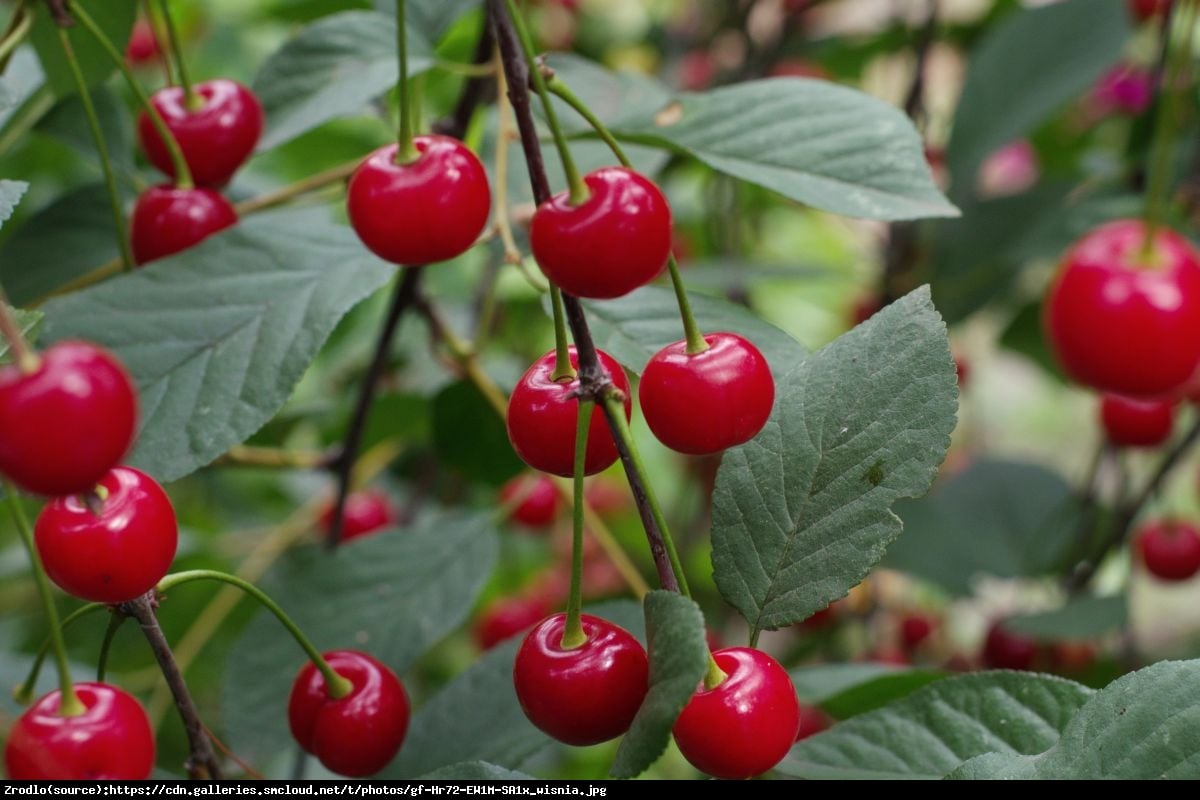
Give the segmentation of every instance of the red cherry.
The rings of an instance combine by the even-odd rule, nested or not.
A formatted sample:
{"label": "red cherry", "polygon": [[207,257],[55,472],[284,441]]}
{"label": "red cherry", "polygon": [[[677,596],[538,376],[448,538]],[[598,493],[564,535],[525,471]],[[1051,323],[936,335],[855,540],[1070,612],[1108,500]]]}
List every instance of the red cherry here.
{"label": "red cherry", "polygon": [[764,652],[748,648],[735,647],[713,652],[713,658],[728,677],[712,690],[700,686],[673,726],[674,739],[685,758],[700,771],[718,778],[743,779],[764,773],[781,761],[796,740],[800,724],[800,708],[794,687],[787,673],[777,661]]}
{"label": "red cherry", "polygon": [[94,602],[117,603],[136,598],[153,588],[167,572],[176,552],[178,535],[175,514],[168,496],[159,484],[146,474],[129,467],[116,467],[97,484],[100,507],[94,512],[77,494],[56,498],[44,507],[37,520],[35,528],[36,545],[48,575],[58,586],[71,595]]}
{"label": "red cherry", "polygon": [[1039,652],[1038,643],[1029,637],[1010,631],[1004,627],[1002,621],[992,622],[987,634],[982,655],[985,666],[994,669],[1027,670],[1032,669]]}
{"label": "red cherry", "polygon": [[[579,388],[579,379],[557,382],[552,379],[555,363],[555,351],[550,351],[534,363],[515,386],[509,401],[507,416],[507,428],[510,440],[517,453],[527,464],[535,469],[565,477],[573,475],[574,445],[578,414],[578,399],[573,395]],[[585,460],[585,475],[602,471],[617,460],[618,453],[602,409],[594,408],[590,422]],[[627,420],[631,413],[628,380],[617,362],[602,351],[597,351],[600,363],[610,376],[615,386],[626,395],[625,405]],[[568,351],[572,367],[579,368],[577,355],[573,345]]]}
{"label": "red cherry", "polygon": [[238,217],[232,205],[216,191],[204,188],[181,189],[163,185],[147,189],[138,199],[131,218],[130,235],[135,263],[141,265],[187,249],[213,234],[236,224]]}
{"label": "red cherry", "polygon": [[1141,527],[1135,535],[1135,547],[1140,558],[1150,573],[1161,580],[1175,582],[1188,580],[1200,571],[1200,529],[1188,523],[1167,520],[1151,522]]}
{"label": "red cherry", "polygon": [[26,491],[52,496],[88,492],[127,454],[135,433],[138,401],[130,376],[115,355],[89,342],[63,341],[42,352],[38,369],[30,374],[22,374],[16,365],[0,367],[0,471]]}
{"label": "red cherry", "polygon": [[[341,538],[343,542],[380,531],[398,523],[399,517],[389,497],[383,492],[376,490],[363,490],[348,494],[343,511]],[[332,503],[322,511],[320,518],[320,527],[327,532],[332,527],[334,508]]]}
{"label": "red cherry", "polygon": [[799,703],[799,725],[795,740],[797,742],[810,737],[829,728],[833,723],[829,716],[819,708]]}
{"label": "red cherry", "polygon": [[[183,87],[169,86],[154,92],[151,102],[176,140],[196,184],[203,186],[220,186],[226,183],[253,152],[262,132],[264,117],[261,105],[252,91],[241,84],[226,78],[197,83],[193,88],[201,103],[197,109],[188,108]],[[138,119],[139,141],[149,161],[161,171],[172,178],[177,178],[168,150],[146,112],[142,110]]]}
{"label": "red cherry", "polygon": [[1097,655],[1096,647],[1092,643],[1084,641],[1063,641],[1055,643],[1052,647],[1050,657],[1055,671],[1061,674],[1070,675],[1078,675],[1087,671],[1095,663]]}
{"label": "red cherry", "polygon": [[1128,0],[1128,5],[1130,12],[1138,22],[1145,22],[1152,18],[1164,14],[1172,4],[1172,0]]}
{"label": "red cherry", "polygon": [[825,80],[829,80],[830,76],[827,70],[818,63],[801,58],[791,58],[780,61],[771,67],[768,74],[772,77],[795,77]]}
{"label": "red cherry", "polygon": [[1077,381],[1100,390],[1139,397],[1168,395],[1188,381],[1200,363],[1200,256],[1186,239],[1168,229],[1156,228],[1150,255],[1143,256],[1144,223],[1137,220],[1120,220],[1098,227],[1071,246],[1045,301],[1044,322],[1048,340],[1067,373]]}
{"label": "red cherry", "polygon": [[936,618],[926,614],[913,612],[903,616],[899,624],[900,642],[901,646],[905,651],[912,652],[931,636],[937,625]]}
{"label": "red cherry", "polygon": [[553,480],[544,474],[518,476],[507,482],[500,491],[500,503],[506,506],[515,501],[518,497],[522,498],[509,514],[511,520],[532,529],[545,529],[551,526],[556,519],[559,509],[559,492]]}
{"label": "red cherry", "polygon": [[817,631],[826,629],[836,622],[837,612],[835,605],[831,604],[813,613],[808,617],[796,624],[801,628],[807,631]]}
{"label": "red cherry", "polygon": [[664,269],[671,246],[671,212],[666,199],[653,181],[625,167],[605,167],[587,174],[583,180],[589,191],[588,197],[578,206],[572,205],[567,192],[562,192],[539,206],[531,222],[530,247],[537,262],[546,276],[564,291],[579,297],[604,299],[620,297],[652,281]]}
{"label": "red cherry", "polygon": [[971,369],[969,361],[965,357],[955,354],[954,359],[957,380],[960,390],[966,388],[970,374]]}
{"label": "red cherry", "polygon": [[633,506],[631,491],[627,484],[622,481],[614,481],[600,476],[587,482],[584,489],[585,499],[591,508],[602,517],[609,517],[619,515],[629,510]]}
{"label": "red cherry", "polygon": [[126,62],[133,66],[142,66],[159,60],[161,56],[161,50],[153,27],[149,21],[144,18],[140,18],[134,23],[125,53]]}
{"label": "red cherry", "polygon": [[515,690],[524,713],[533,724],[552,737],[564,743],[580,746],[607,741],[627,731],[648,690],[648,661],[644,648],[631,634],[613,623],[585,614],[581,616],[582,627],[588,639],[583,645],[566,651],[560,645],[567,615],[559,613],[544,620],[528,633],[517,654],[513,670]]}
{"label": "red cherry", "polygon": [[414,266],[450,260],[471,248],[486,227],[490,210],[490,192],[486,173],[477,156],[459,140],[441,135],[416,136],[413,143],[420,155],[415,162],[400,165],[395,162],[398,145],[392,144],[377,149],[362,162],[350,178],[347,193],[347,207],[350,223],[366,247],[383,259],[396,264]]}
{"label": "red cherry", "polygon": [[480,648],[485,651],[510,638],[525,631],[544,618],[554,610],[546,595],[540,593],[531,595],[501,598],[487,607],[473,625],[473,637]]}
{"label": "red cherry", "polygon": [[1144,400],[1106,393],[1101,399],[1100,417],[1108,442],[1119,447],[1155,447],[1166,441],[1172,432],[1176,402],[1172,399]]}
{"label": "red cherry", "polygon": [[712,83],[716,74],[716,65],[710,53],[706,50],[698,49],[689,52],[683,55],[678,64],[678,79],[680,87],[686,91],[701,91],[709,87]]}
{"label": "red cherry", "polygon": [[656,353],[645,368],[639,388],[640,403],[646,422],[658,440],[671,449],[693,455],[711,454],[748,441],[763,428],[771,412],[775,393],[774,381],[765,358],[755,346],[739,335],[731,333],[714,333],[704,337],[710,348],[702,353],[688,355],[686,341],[675,342]]}
{"label": "red cherry", "polygon": [[23,714],[12,727],[5,750],[5,765],[10,780],[144,780],[149,778],[155,764],[155,739],[147,715],[137,700],[119,688],[101,683],[76,683],[75,692],[86,710],[77,716],[62,716],[58,713],[61,694],[56,690],[42,697]]}
{"label": "red cherry", "polygon": [[876,296],[871,295],[861,297],[856,300],[850,311],[850,316],[851,326],[855,326],[868,320],[884,307],[882,300]]}
{"label": "red cherry", "polygon": [[401,747],[408,727],[410,712],[409,702],[402,683],[390,669],[368,654],[351,650],[336,650],[322,655],[337,674],[349,680],[354,688],[346,697],[333,698],[328,694],[324,677],[310,661],[301,668],[292,687],[288,707],[288,719],[291,733],[303,750],[316,756],[326,768],[340,775],[351,777],[364,777],[380,771],[392,760]]}

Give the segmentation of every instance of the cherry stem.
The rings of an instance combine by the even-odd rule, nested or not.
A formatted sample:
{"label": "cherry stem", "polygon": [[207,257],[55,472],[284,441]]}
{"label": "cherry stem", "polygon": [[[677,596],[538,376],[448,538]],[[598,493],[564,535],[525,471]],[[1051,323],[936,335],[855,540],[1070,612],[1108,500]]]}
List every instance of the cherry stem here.
{"label": "cherry stem", "polygon": [[[546,85],[549,91],[561,98],[588,123],[609,148],[622,166],[632,170],[632,165],[625,152],[611,132],[583,101],[579,99],[561,78],[556,75],[551,75]],[[674,254],[669,252],[667,263],[683,326],[689,355],[695,355],[708,350],[709,346],[696,322]]]}
{"label": "cherry stem", "polygon": [[545,81],[537,65],[536,54],[530,33],[514,0],[505,0],[509,18],[515,31],[529,68],[529,78],[541,100],[546,122],[551,131],[568,184],[570,205],[579,205],[587,199],[588,191],[580,176],[568,146],[566,138],[559,121]]}
{"label": "cherry stem", "polygon": [[1154,251],[1153,244],[1157,228],[1164,222],[1168,212],[1172,162],[1175,149],[1174,144],[1181,101],[1180,80],[1191,61],[1197,0],[1181,0],[1177,8],[1170,6],[1166,13],[1172,15],[1162,28],[1162,45],[1166,67],[1162,72],[1158,89],[1158,106],[1156,111],[1143,217],[1144,223],[1144,237],[1142,247],[1143,260],[1149,260]]}
{"label": "cherry stem", "polygon": [[105,631],[97,659],[97,682],[104,682],[106,677],[109,654],[116,634],[127,618],[123,613],[112,613]]}
{"label": "cherry stem", "polygon": [[179,84],[183,89],[186,108],[191,111],[199,111],[204,105],[202,98],[195,92],[186,67],[181,40],[169,9],[169,0],[160,0],[159,5],[170,49],[176,68]]}
{"label": "cherry stem", "polygon": [[[13,697],[19,703],[26,705],[32,702],[43,663],[52,646],[52,637],[47,637],[39,648],[25,680],[13,690]],[[77,609],[63,619],[59,629],[63,632],[77,620],[92,613],[107,608],[103,603],[90,603]]]}
{"label": "cherry stem", "polygon": [[416,306],[419,312],[425,317],[433,337],[444,345],[465,376],[479,391],[502,419],[506,417],[508,401],[504,394],[480,367],[476,353],[471,345],[454,332],[423,293],[418,292]]}
{"label": "cherry stem", "polygon": [[717,663],[711,651],[708,651],[708,667],[703,681],[706,689],[710,690],[715,688],[721,684],[728,676],[720,667]]}
{"label": "cherry stem", "polygon": [[333,459],[328,451],[301,451],[278,448],[243,445],[235,445],[213,463],[218,466],[242,466],[272,469],[289,469],[312,470],[319,469],[329,466]]}
{"label": "cherry stem", "polygon": [[416,161],[419,155],[413,141],[413,120],[408,73],[406,21],[406,0],[395,0],[395,15],[397,31],[398,77],[397,87],[399,106],[399,123],[398,146],[395,162],[402,165]]}
{"label": "cherry stem", "polygon": [[6,341],[13,356],[13,360],[20,372],[27,375],[32,374],[40,368],[41,360],[25,337],[20,325],[12,311],[12,307],[4,290],[0,286],[0,332]]}
{"label": "cherry stem", "polygon": [[101,165],[112,212],[115,232],[121,257],[121,263],[124,270],[134,269],[134,261],[121,199],[107,144],[89,90],[66,29],[58,28],[59,38],[82,105]]}
{"label": "cherry stem", "polygon": [[[154,9],[156,5],[153,0],[142,0],[143,13],[153,35],[155,42],[156,49],[160,54],[162,50],[161,43],[166,37],[161,29],[160,23]],[[166,85],[175,85],[177,81],[171,59],[162,56],[159,60],[163,66]]]}
{"label": "cherry stem", "polygon": [[175,184],[177,188],[192,189],[195,185],[189,168],[177,141],[152,103],[141,85],[134,76],[112,42],[81,4],[72,4],[71,9],[73,15],[89,32],[97,41],[126,81],[137,100],[139,105],[145,112],[168,151],[175,174]]}
{"label": "cherry stem", "polygon": [[159,593],[164,593],[177,586],[199,580],[209,580],[221,582],[237,587],[256,600],[273,614],[291,635],[324,677],[328,694],[333,700],[348,696],[353,690],[353,684],[347,679],[336,673],[304,633],[273,599],[260,589],[242,578],[215,570],[190,570],[169,575],[163,578],[156,588]]}
{"label": "cherry stem", "polygon": [[584,479],[587,448],[594,401],[580,399],[578,408],[573,467],[573,528],[571,577],[564,631],[561,640],[561,647],[565,650],[575,649],[586,643],[587,638],[581,623],[584,522]]}
{"label": "cherry stem", "polygon": [[50,629],[50,638],[57,668],[61,695],[58,714],[65,717],[77,716],[86,710],[75,692],[69,669],[64,640],[57,610],[48,579],[33,540],[33,534],[15,485],[6,480],[3,486],[8,507],[28,555],[36,584]]}
{"label": "cherry stem", "polygon": [[7,65],[7,61],[14,51],[25,39],[33,25],[33,15],[24,3],[15,12],[8,29],[0,40],[0,72]]}
{"label": "cherry stem", "polygon": [[550,290],[553,313],[555,336],[555,366],[551,376],[553,380],[558,382],[572,380],[576,377],[576,371],[571,364],[569,354],[569,349],[563,297],[561,290],[551,283]]}

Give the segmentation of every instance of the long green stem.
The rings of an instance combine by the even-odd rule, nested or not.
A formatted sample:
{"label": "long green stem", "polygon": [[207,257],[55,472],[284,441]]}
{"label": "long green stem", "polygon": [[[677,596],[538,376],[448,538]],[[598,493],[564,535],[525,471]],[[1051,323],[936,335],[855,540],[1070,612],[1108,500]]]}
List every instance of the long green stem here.
{"label": "long green stem", "polygon": [[529,67],[530,78],[541,100],[547,124],[551,131],[568,184],[569,194],[569,202],[573,205],[578,205],[585,201],[588,195],[587,189],[580,176],[569,149],[567,141],[550,98],[547,86],[536,59],[536,54],[528,28],[514,0],[505,0],[506,6]]}
{"label": "long green stem", "polygon": [[576,372],[570,361],[566,319],[561,290],[556,285],[551,285],[550,289],[555,332],[556,359],[552,379],[558,381],[574,379]]}
{"label": "long green stem", "polygon": [[192,189],[195,185],[189,168],[177,141],[152,103],[145,91],[129,69],[122,56],[104,32],[95,22],[81,4],[72,4],[71,11],[74,16],[89,32],[97,41],[124,78],[168,150],[175,174],[175,185],[182,189]]}
{"label": "long green stem", "polygon": [[164,34],[159,23],[158,16],[155,12],[155,5],[154,0],[142,0],[143,13],[153,35],[160,55],[159,60],[163,66],[166,85],[175,85],[177,81],[172,63],[172,59],[165,56],[162,52],[161,43],[167,38]]}
{"label": "long green stem", "polygon": [[[39,648],[25,680],[13,692],[13,696],[19,703],[26,704],[32,702],[33,696],[43,663],[52,648],[52,638],[48,637]],[[105,605],[98,603],[90,603],[77,609],[62,620],[60,628],[63,632],[77,620],[97,611],[104,609]]]}
{"label": "long green stem", "polygon": [[122,613],[113,613],[110,617],[101,645],[97,661],[97,682],[104,682],[106,677],[108,660],[112,645],[116,634],[126,619]]}
{"label": "long green stem", "polygon": [[76,716],[84,712],[85,708],[75,692],[69,671],[67,656],[58,614],[48,579],[34,544],[31,528],[15,486],[10,481],[4,481],[4,489],[9,509],[27,552],[50,629],[50,637],[57,667],[61,694],[58,714],[65,717]]}
{"label": "long green stem", "polygon": [[236,576],[213,570],[191,570],[168,575],[161,580],[156,588],[159,593],[164,593],[177,586],[199,580],[210,580],[227,583],[238,588],[255,599],[272,613],[292,636],[325,678],[327,691],[330,697],[335,699],[347,696],[354,689],[349,680],[336,673],[308,638],[275,601],[250,582]]}
{"label": "long green stem", "polygon": [[1191,60],[1197,4],[1196,0],[1182,0],[1174,12],[1176,19],[1175,25],[1163,31],[1163,48],[1169,50],[1166,68],[1161,76],[1159,90],[1160,96],[1155,120],[1143,216],[1145,227],[1143,254],[1147,258],[1153,251],[1153,243],[1156,230],[1165,220],[1169,203],[1172,160],[1182,91],[1178,85]]}
{"label": "long green stem", "polygon": [[11,26],[0,42],[0,65],[4,65],[7,60],[19,45],[24,41],[32,26],[33,14],[23,5],[16,10]]}
{"label": "long green stem", "polygon": [[169,45],[179,82],[184,92],[185,106],[192,111],[196,111],[203,107],[203,99],[194,90],[186,65],[180,36],[169,9],[169,0],[160,0],[159,6],[166,31]]}
{"label": "long green stem", "polygon": [[40,358],[28,342],[18,322],[12,312],[12,307],[4,290],[0,286],[0,334],[7,343],[12,354],[13,361],[23,374],[32,374],[39,369],[41,362]]}
{"label": "long green stem", "polygon": [[122,259],[122,268],[128,270],[134,268],[134,259],[131,248],[121,199],[107,144],[85,79],[80,67],[66,29],[58,28],[60,41],[80,98],[101,165],[113,217],[114,229]]}
{"label": "long green stem", "polygon": [[565,624],[561,645],[564,650],[574,649],[586,643],[587,638],[581,623],[584,520],[584,478],[587,447],[594,402],[582,400],[579,404],[575,442],[573,473],[573,529],[571,578]]}
{"label": "long green stem", "polygon": [[408,164],[416,160],[419,155],[413,142],[413,113],[411,102],[408,71],[406,22],[406,0],[396,0],[395,9],[397,32],[398,75],[399,125],[398,144],[396,164]]}

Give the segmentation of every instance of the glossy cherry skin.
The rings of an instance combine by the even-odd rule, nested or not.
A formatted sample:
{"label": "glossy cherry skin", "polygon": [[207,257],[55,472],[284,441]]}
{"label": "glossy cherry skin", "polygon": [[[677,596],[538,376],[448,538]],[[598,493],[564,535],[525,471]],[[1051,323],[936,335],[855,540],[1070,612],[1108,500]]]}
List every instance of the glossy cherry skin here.
{"label": "glossy cherry skin", "polygon": [[988,631],[982,654],[982,659],[985,666],[994,669],[1031,670],[1039,654],[1039,649],[1036,641],[1023,635],[1010,631],[1003,626],[1002,621],[994,621]]}
{"label": "glossy cherry skin", "polygon": [[80,341],[63,341],[41,353],[38,370],[25,376],[15,365],[0,367],[0,470],[25,491],[52,496],[88,492],[127,454],[135,433],[138,403],[132,379],[115,355],[96,345]]}
{"label": "glossy cherry skin", "polygon": [[347,207],[350,223],[365,246],[382,259],[400,265],[415,266],[452,259],[470,249],[486,227],[490,210],[490,192],[486,173],[477,156],[459,140],[441,135],[416,136],[413,142],[420,155],[413,163],[399,165],[394,162],[398,145],[393,144],[377,149],[362,162],[350,178],[347,193]]}
{"label": "glossy cherry skin", "polygon": [[[578,379],[558,383],[551,378],[555,364],[555,351],[550,351],[534,363],[515,386],[509,401],[506,422],[510,441],[520,458],[535,469],[565,477],[573,475],[574,449],[579,403],[574,394],[579,388]],[[603,411],[597,407],[593,409],[589,427],[585,463],[585,474],[594,474],[605,469],[617,460],[618,453]],[[600,363],[609,374],[615,386],[625,394],[626,419],[632,414],[628,380],[618,363],[602,351],[597,351]],[[569,351],[570,363],[578,370],[577,354],[573,345]]]}
{"label": "glossy cherry skin", "polygon": [[[152,94],[151,102],[178,143],[196,185],[216,187],[224,185],[252,154],[263,130],[264,114],[260,104],[253,92],[241,84],[224,78],[197,83],[193,89],[203,103],[195,110],[187,108],[183,87],[168,86]],[[138,134],[142,149],[151,163],[171,178],[177,177],[168,151],[146,112],[142,110],[138,119]]]}
{"label": "glossy cherry skin", "polygon": [[704,337],[710,349],[694,355],[688,355],[685,341],[676,342],[655,353],[645,368],[639,388],[640,405],[648,426],[660,442],[678,452],[694,455],[715,453],[750,440],[763,428],[771,412],[775,394],[774,381],[766,360],[756,347],[741,336],[731,333],[714,333]]}
{"label": "glossy cherry skin", "polygon": [[[341,539],[344,542],[360,537],[379,532],[395,524],[399,519],[396,510],[388,496],[381,491],[369,489],[350,493],[347,497],[343,512]],[[332,525],[334,509],[331,503],[321,514],[320,523],[322,529],[327,532]]]}
{"label": "glossy cherry skin", "polygon": [[236,212],[228,200],[214,190],[204,188],[180,189],[165,185],[149,188],[137,199],[131,219],[130,230],[131,243],[135,262],[141,265],[187,249],[213,234],[236,224],[238,220]]}
{"label": "glossy cherry skin", "polygon": [[554,481],[546,475],[537,474],[519,476],[510,480],[500,490],[500,503],[506,506],[515,501],[518,497],[522,498],[509,514],[511,520],[530,529],[540,530],[549,528],[557,517],[560,506],[560,496]]}
{"label": "glossy cherry skin", "polygon": [[553,612],[554,607],[547,592],[533,592],[528,594],[501,598],[488,605],[473,625],[473,637],[480,648],[485,651],[510,638],[524,632]]}
{"label": "glossy cherry skin", "polygon": [[1139,557],[1151,574],[1164,581],[1175,582],[1189,580],[1200,571],[1200,529],[1190,524],[1176,521],[1164,520],[1149,523],[1141,527],[1135,535],[1135,546]]}
{"label": "glossy cherry skin", "polygon": [[401,747],[409,724],[410,708],[406,692],[399,678],[387,667],[371,656],[358,651],[340,650],[323,653],[324,657],[337,674],[353,683],[353,692],[342,698],[331,698],[326,690],[324,677],[311,662],[306,663],[295,679],[289,699],[288,718],[292,734],[303,750],[316,756],[325,767],[341,776],[364,777],[380,771],[392,760]]}
{"label": "glossy cherry skin", "polygon": [[168,571],[177,549],[178,532],[174,510],[166,493],[154,479],[132,467],[116,467],[98,483],[98,493],[102,496],[98,515],[77,495],[60,496],[45,505],[35,524],[35,542],[47,574],[64,591],[76,597],[94,602],[119,603],[136,598],[153,588]]}
{"label": "glossy cherry skin", "polygon": [[558,741],[577,746],[590,745],[609,740],[627,731],[648,690],[648,658],[640,642],[624,629],[608,621],[585,614],[581,615],[581,623],[588,640],[576,649],[564,650],[560,645],[567,615],[560,613],[545,619],[528,633],[517,652],[513,672],[516,694],[527,718],[537,727]]}
{"label": "glossy cherry skin", "polygon": [[155,738],[145,711],[137,700],[119,688],[101,683],[75,683],[75,691],[86,710],[80,715],[65,717],[58,714],[61,694],[56,690],[42,697],[23,714],[12,727],[5,750],[5,761],[8,777],[12,780],[144,780],[150,777],[155,761]]}
{"label": "glossy cherry skin", "polygon": [[604,299],[620,297],[650,282],[663,270],[671,248],[672,230],[671,212],[665,197],[655,184],[644,176],[624,167],[605,167],[587,174],[583,179],[590,194],[579,206],[571,205],[567,192],[560,193],[539,206],[532,219],[530,231],[530,246],[535,259],[547,277],[564,291],[579,297]]}
{"label": "glossy cherry skin", "polygon": [[1166,441],[1172,432],[1176,402],[1171,399],[1154,399],[1144,400],[1106,393],[1100,400],[1100,419],[1108,442],[1119,447],[1155,447]]}
{"label": "glossy cherry skin", "polygon": [[750,648],[732,647],[712,653],[716,663],[728,677],[712,690],[700,685],[676,721],[673,731],[675,741],[683,755],[694,767],[711,776],[726,779],[744,779],[764,773],[782,760],[796,740],[800,724],[800,709],[795,690],[788,674],[778,662],[764,652]]}
{"label": "glossy cherry skin", "polygon": [[1104,391],[1136,397],[1154,397],[1172,393],[1188,381],[1200,363],[1200,256],[1187,240],[1169,229],[1157,228],[1148,265],[1142,266],[1143,222],[1136,220],[1119,220],[1098,227],[1076,242],[1068,251],[1047,296],[1044,307],[1044,324],[1049,343],[1066,372],[1080,383]]}

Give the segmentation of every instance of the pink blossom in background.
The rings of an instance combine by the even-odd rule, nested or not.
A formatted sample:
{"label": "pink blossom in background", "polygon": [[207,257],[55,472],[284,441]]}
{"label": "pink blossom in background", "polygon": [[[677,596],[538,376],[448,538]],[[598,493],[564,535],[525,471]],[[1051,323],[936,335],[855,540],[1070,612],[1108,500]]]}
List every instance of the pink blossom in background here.
{"label": "pink blossom in background", "polygon": [[984,197],[1000,197],[1018,194],[1032,187],[1037,182],[1040,172],[1035,150],[1028,141],[1021,139],[1013,142],[992,153],[983,163],[979,170],[977,184],[980,195]]}
{"label": "pink blossom in background", "polygon": [[1118,65],[1105,74],[1097,81],[1091,96],[1092,109],[1096,115],[1102,117],[1116,114],[1137,115],[1141,113],[1150,105],[1153,95],[1152,75],[1147,71],[1130,65]]}

